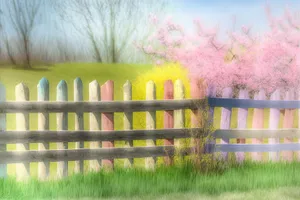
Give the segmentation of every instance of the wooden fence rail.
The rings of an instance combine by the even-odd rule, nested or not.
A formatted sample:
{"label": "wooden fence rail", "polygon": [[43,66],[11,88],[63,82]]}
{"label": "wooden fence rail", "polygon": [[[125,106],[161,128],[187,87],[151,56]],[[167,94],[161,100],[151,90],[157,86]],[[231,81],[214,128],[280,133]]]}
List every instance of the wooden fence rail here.
{"label": "wooden fence rail", "polygon": [[[52,131],[48,130],[44,131],[1,131],[0,138],[0,144],[28,143],[47,142],[72,142],[93,141],[97,140],[104,141],[108,141],[112,140],[116,141],[131,140],[160,139],[170,139],[191,138],[191,132],[195,132],[199,133],[203,132],[203,128],[191,128],[177,129],[174,128],[170,129],[164,129],[142,130],[117,130],[95,131],[66,131],[68,130],[60,131]],[[238,129],[232,129],[226,130],[218,129],[211,134],[212,137],[217,138],[225,139],[244,138],[282,138],[289,137],[296,138],[300,138],[300,129],[278,129],[274,130],[266,129],[244,129],[246,130]],[[205,136],[205,133],[202,134]]]}
{"label": "wooden fence rail", "polygon": [[0,102],[0,113],[5,113],[28,112],[32,113],[47,112],[51,112],[55,113],[60,112],[70,112],[68,113],[77,112],[91,112],[97,110],[104,112],[136,112],[153,111],[166,110],[189,109],[197,109],[201,103],[206,100],[187,99],[185,100],[156,100],[134,101],[113,101],[91,102],[37,102],[33,101],[29,102]]}
{"label": "wooden fence rail", "polygon": [[[282,160],[290,161],[294,159],[294,153],[300,161],[300,129],[293,128],[294,110],[300,110],[300,101],[294,100],[293,90],[289,91],[284,99],[280,99],[279,90],[274,91],[269,101],[262,90],[254,95],[254,100],[250,99],[247,90],[240,90],[237,99],[233,98],[233,90],[225,87],[221,98],[217,98],[213,88],[205,89],[196,79],[191,82],[191,99],[185,99],[185,90],[182,81],[178,80],[174,82],[167,80],[164,85],[164,100],[156,100],[156,84],[152,81],[147,82],[145,101],[138,101],[132,100],[132,84],[127,80],[123,87],[123,101],[115,101],[113,96],[114,86],[113,81],[108,81],[100,86],[97,81],[92,81],[89,85],[89,101],[83,101],[83,85],[80,78],[74,79],[74,102],[68,101],[68,89],[67,84],[63,79],[56,87],[56,102],[49,101],[49,81],[44,77],[38,84],[38,100],[34,101],[29,101],[29,88],[23,83],[17,85],[15,91],[16,101],[6,101],[5,87],[0,83],[0,177],[7,177],[7,164],[16,163],[16,180],[27,180],[30,176],[30,162],[38,162],[38,179],[47,180],[50,173],[50,162],[57,162],[57,178],[68,176],[68,161],[75,161],[74,173],[84,173],[84,161],[89,159],[89,171],[97,171],[103,168],[111,169],[115,166],[114,159],[125,159],[124,167],[134,167],[134,158],[145,158],[145,168],[154,169],[157,163],[157,157],[163,156],[166,165],[172,165],[174,161],[174,156],[176,152],[183,156],[194,152],[199,145],[199,138],[194,138],[191,133],[196,132],[205,136],[208,132],[201,127],[207,122],[201,121],[201,112],[204,108],[204,103],[208,100],[210,120],[216,115],[214,108],[221,107],[220,118],[220,129],[215,130],[212,134],[212,138],[206,145],[207,153],[221,152],[223,158],[228,160],[229,153],[234,152],[239,163],[246,159],[245,152],[251,152],[250,159],[259,161],[263,160],[262,152],[268,152],[268,159],[278,161],[282,152]],[[146,112],[146,122],[144,131],[133,129],[133,112]],[[6,130],[7,124],[6,113],[16,113],[16,130],[12,131]],[[124,113],[123,130],[115,130],[114,115],[117,111]],[[29,113],[38,113],[38,130],[29,130]],[[164,118],[163,129],[156,129],[156,111],[164,111]],[[56,113],[56,120],[57,130],[49,130],[49,113]],[[75,131],[68,130],[68,113],[75,113]],[[268,129],[264,129],[263,123],[265,119],[263,108],[270,108],[270,119]],[[232,108],[238,108],[237,117],[237,128],[231,128]],[[248,108],[254,108],[252,124],[252,129],[247,129]],[[191,128],[185,125],[185,109],[191,109]],[[89,112],[89,131],[84,125],[84,114]],[[146,146],[134,146],[132,142],[138,140],[146,140]],[[6,151],[6,144],[16,144],[16,151]],[[182,139],[190,138],[190,145],[183,148]],[[38,143],[38,150],[32,150],[28,148],[30,143]],[[283,120],[283,128],[279,129],[280,112],[284,113]],[[125,147],[115,147],[115,141],[125,141]],[[57,149],[51,151],[48,146],[55,141]],[[69,149],[68,142],[75,142],[75,149]],[[157,146],[157,140],[163,139],[163,146]],[[89,142],[89,146],[84,149],[84,142]],[[268,144],[262,141],[267,138]],[[252,141],[246,144],[246,139]],[[283,143],[279,140],[283,138]],[[298,142],[293,142],[296,138]]]}

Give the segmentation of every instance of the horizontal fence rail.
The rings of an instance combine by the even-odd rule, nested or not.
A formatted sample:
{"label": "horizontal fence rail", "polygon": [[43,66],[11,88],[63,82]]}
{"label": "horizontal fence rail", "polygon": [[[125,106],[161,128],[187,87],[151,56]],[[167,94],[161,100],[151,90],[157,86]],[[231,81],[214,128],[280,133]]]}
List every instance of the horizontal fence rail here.
{"label": "horizontal fence rail", "polygon": [[236,108],[268,108],[287,109],[299,109],[300,107],[300,101],[294,101],[274,100],[260,100],[244,99],[224,98],[208,98],[208,102],[209,106],[213,107],[217,107]]}
{"label": "horizontal fence rail", "polygon": [[[72,150],[74,149],[54,150],[43,150],[35,151],[37,150],[20,151],[16,151],[0,152],[0,164],[16,163],[21,162],[35,162],[48,161],[52,162],[59,161],[89,160],[94,159],[105,159],[128,158],[142,158],[146,157],[170,155],[174,155],[175,151],[175,146],[157,146],[155,147],[142,147],[120,148],[112,148],[90,149],[80,149]],[[179,155],[187,155],[191,152],[191,148],[180,150]]]}
{"label": "horizontal fence rail", "polygon": [[222,129],[218,129],[211,135],[217,138],[228,138],[226,139],[233,138],[283,138],[287,137],[300,138],[300,129],[296,129],[292,128],[290,129],[273,129],[275,130],[267,129],[243,129],[245,130],[239,129],[226,129],[228,130]]}
{"label": "horizontal fence rail", "polygon": [[[52,131],[48,130],[44,131],[0,131],[0,144],[25,143],[50,142],[66,142],[89,141],[94,141],[96,140],[105,141],[116,140],[114,141],[129,140],[161,139],[167,139],[190,138],[194,136],[191,134],[196,132],[199,135],[206,136],[208,135],[201,134],[205,131],[201,128],[184,128],[182,129],[164,129],[142,130],[115,130],[93,131],[70,131],[66,130],[62,131]],[[300,138],[300,129],[278,129],[274,130],[266,129],[247,129],[243,130],[239,129],[231,129],[229,130],[219,129],[212,133],[211,132],[211,137],[228,139],[233,138],[282,138],[287,137]]]}
{"label": "horizontal fence rail", "polygon": [[[206,100],[206,99],[186,99],[182,100],[156,100],[134,101],[110,101],[88,102],[52,102],[48,101],[42,102],[37,102],[33,101],[27,102],[10,102],[8,101],[4,102],[0,102],[0,113],[7,113],[28,112],[32,113],[45,112],[91,112],[97,110],[100,112],[138,112],[147,111],[166,110],[189,109],[199,109]],[[244,99],[222,98],[208,98],[208,103],[210,107],[242,108],[266,108],[289,109],[300,109],[300,101],[289,101],[255,100]]]}
{"label": "horizontal fence rail", "polygon": [[32,113],[45,112],[92,112],[96,111],[101,112],[132,112],[147,111],[166,110],[189,109],[197,109],[202,102],[206,101],[205,99],[201,100],[191,99],[186,99],[184,100],[156,100],[134,101],[109,101],[87,102],[36,102],[32,101],[28,102],[0,102],[0,113],[9,113],[28,112]]}
{"label": "horizontal fence rail", "polygon": [[[18,143],[22,143],[29,142],[27,143],[46,142],[64,142],[87,141],[92,141],[99,140],[104,141],[117,140],[134,140],[157,139],[180,138],[187,138],[191,137],[190,132],[189,134],[190,129],[154,129],[152,130],[117,130],[109,131],[111,130],[99,131],[4,131],[0,132],[0,144]],[[194,131],[203,129],[193,128]]]}
{"label": "horizontal fence rail", "polygon": [[[60,161],[88,160],[95,159],[105,159],[136,158],[167,156],[174,156],[176,148],[173,146],[157,146],[155,147],[141,147],[119,148],[112,148],[90,149],[80,149],[72,150],[74,149],[54,150],[42,150],[14,151],[0,152],[0,164],[6,164],[22,162],[36,162],[47,161],[51,162]],[[205,144],[206,153],[223,152],[268,152],[291,151],[300,151],[300,143],[290,143],[288,144]],[[184,156],[188,155],[193,152],[193,148],[183,148],[178,150],[178,155]]]}
{"label": "horizontal fence rail", "polygon": [[290,143],[288,144],[221,144],[213,145],[215,144],[208,145],[209,151],[212,152],[270,152],[289,151],[299,151],[300,149],[300,144],[298,143]]}

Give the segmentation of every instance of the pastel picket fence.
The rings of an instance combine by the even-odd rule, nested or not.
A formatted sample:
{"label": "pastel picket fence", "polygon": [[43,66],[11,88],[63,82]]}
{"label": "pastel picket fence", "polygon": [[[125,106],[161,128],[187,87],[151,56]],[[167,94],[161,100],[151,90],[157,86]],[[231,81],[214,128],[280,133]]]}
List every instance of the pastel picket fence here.
{"label": "pastel picket fence", "polygon": [[[7,178],[7,164],[16,163],[16,180],[28,180],[30,176],[30,162],[38,162],[38,179],[47,181],[50,171],[50,162],[57,162],[56,178],[58,179],[68,176],[68,161],[75,161],[74,172],[79,173],[84,173],[84,160],[89,160],[88,172],[114,168],[114,159],[125,159],[124,167],[134,167],[134,158],[145,158],[145,169],[155,169],[157,157],[163,157],[167,165],[173,164],[177,147],[181,147],[181,139],[192,138],[190,147],[182,150],[182,155],[191,154],[199,139],[191,137],[189,131],[195,130],[201,131],[201,126],[198,122],[201,117],[201,102],[208,101],[210,116],[215,117],[220,114],[220,128],[213,132],[214,139],[208,141],[206,154],[220,152],[223,159],[228,159],[228,153],[232,152],[238,161],[242,162],[246,159],[245,154],[250,152],[250,159],[256,161],[270,160],[275,161],[283,160],[290,161],[300,158],[299,129],[294,129],[292,123],[296,109],[300,108],[299,102],[293,99],[292,90],[287,94],[285,99],[280,99],[279,91],[275,91],[267,101],[263,90],[254,95],[254,99],[250,99],[247,90],[240,90],[237,98],[233,98],[233,90],[229,88],[224,89],[222,97],[217,97],[214,92],[205,88],[197,81],[191,81],[191,99],[186,99],[184,86],[181,80],[172,81],[167,79],[164,85],[164,100],[156,100],[156,87],[154,81],[149,81],[145,87],[146,91],[145,100],[141,101],[132,100],[132,84],[127,80],[123,86],[123,101],[114,101],[114,82],[110,80],[101,85],[96,80],[89,83],[89,101],[84,101],[83,94],[83,84],[80,78],[74,79],[74,101],[68,101],[68,89],[66,81],[60,81],[56,89],[56,101],[49,101],[49,81],[43,77],[38,84],[38,96],[37,101],[29,101],[29,88],[23,83],[18,84],[15,89],[15,101],[6,101],[5,87],[0,83],[0,177]],[[146,112],[146,130],[133,130],[133,112]],[[16,113],[16,131],[6,131],[6,113]],[[114,116],[116,112],[124,113],[123,130],[115,130]],[[29,113],[38,113],[38,130],[29,130]],[[159,109],[164,111],[164,129],[156,129],[156,113]],[[49,131],[49,113],[56,113],[56,131]],[[68,130],[68,113],[75,113],[75,131]],[[237,128],[230,128],[232,117],[233,108],[237,108]],[[187,127],[185,123],[185,109],[191,109],[191,127]],[[247,130],[247,119],[249,115],[249,108],[254,108],[253,113],[252,128]],[[269,127],[264,129],[265,108],[270,108]],[[83,113],[89,113],[89,130],[85,130]],[[133,140],[146,140],[146,146],[133,146]],[[16,144],[16,151],[7,151],[6,144]],[[125,147],[115,147],[114,141],[125,141]],[[38,150],[29,150],[29,143],[38,143]],[[283,128],[279,129],[280,110],[283,112]],[[57,150],[49,150],[49,142],[56,142]],[[75,142],[75,149],[68,149],[68,142]],[[158,146],[155,141],[159,139],[164,139],[164,145]],[[262,152],[268,152],[268,159],[263,159]],[[222,108],[220,113],[214,112],[217,107]],[[89,147],[84,149],[84,142],[89,142]],[[264,143],[263,138],[268,138],[268,142]],[[246,139],[251,141],[247,144]],[[281,143],[280,138],[284,139]]]}

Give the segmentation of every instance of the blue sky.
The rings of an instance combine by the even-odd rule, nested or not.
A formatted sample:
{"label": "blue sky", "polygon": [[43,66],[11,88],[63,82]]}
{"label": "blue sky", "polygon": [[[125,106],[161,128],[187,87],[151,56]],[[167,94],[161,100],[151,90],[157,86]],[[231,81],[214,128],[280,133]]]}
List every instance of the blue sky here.
{"label": "blue sky", "polygon": [[[224,36],[225,31],[232,27],[232,23],[231,19],[234,14],[236,17],[236,26],[239,27],[242,25],[251,26],[253,32],[257,32],[260,33],[264,31],[268,28],[267,25],[266,16],[264,10],[264,6],[267,1],[265,0],[170,0],[171,4],[171,14],[175,22],[177,22],[185,27],[189,31],[194,31],[193,19],[198,18],[202,21],[205,26],[209,27],[213,27],[219,23],[220,29],[220,34]],[[286,4],[294,10],[298,10],[300,13],[300,0],[268,0],[271,6],[273,12],[276,16],[280,15],[283,11]],[[44,25],[39,28],[40,33],[44,35],[44,30],[49,30],[49,27],[53,27],[53,17],[52,15]]]}
{"label": "blue sky", "polygon": [[232,25],[231,20],[233,15],[237,16],[236,17],[236,26],[241,28],[241,25],[251,26],[253,33],[261,33],[268,29],[267,23],[267,19],[265,14],[264,7],[267,1],[271,5],[273,15],[278,16],[282,14],[286,5],[288,5],[294,11],[296,10],[300,12],[300,0],[268,0],[270,1],[260,0],[177,0],[176,5],[174,5],[174,10],[173,19],[183,25],[189,30],[192,31],[193,29],[193,19],[198,18],[208,27],[212,27],[218,24],[220,25],[221,33],[223,36],[226,30],[233,26]]}

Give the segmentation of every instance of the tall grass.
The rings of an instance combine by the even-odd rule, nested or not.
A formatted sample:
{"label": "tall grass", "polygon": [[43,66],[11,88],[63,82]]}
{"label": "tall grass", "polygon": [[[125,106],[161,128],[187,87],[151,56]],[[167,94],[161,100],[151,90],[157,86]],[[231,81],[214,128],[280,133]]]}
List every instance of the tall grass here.
{"label": "tall grass", "polygon": [[221,173],[209,174],[193,170],[193,164],[187,163],[170,167],[159,167],[154,171],[148,171],[141,169],[126,169],[116,168],[114,172],[106,172],[90,173],[83,175],[74,175],[60,181],[40,182],[36,180],[31,180],[27,183],[17,183],[12,179],[0,180],[0,197],[4,199],[7,198],[30,199],[53,198],[60,198],[107,197],[124,197],[153,196],[174,193],[183,193],[190,192],[198,194],[211,195],[219,195],[225,192],[244,192],[256,189],[273,189],[279,187],[300,186],[300,163],[266,163],[262,164],[247,162],[240,166],[232,166]]}

